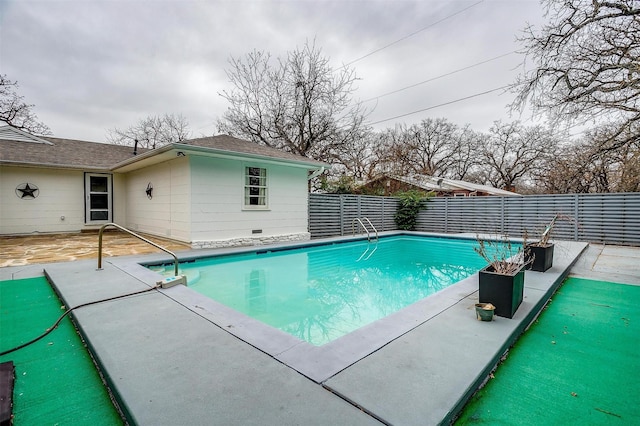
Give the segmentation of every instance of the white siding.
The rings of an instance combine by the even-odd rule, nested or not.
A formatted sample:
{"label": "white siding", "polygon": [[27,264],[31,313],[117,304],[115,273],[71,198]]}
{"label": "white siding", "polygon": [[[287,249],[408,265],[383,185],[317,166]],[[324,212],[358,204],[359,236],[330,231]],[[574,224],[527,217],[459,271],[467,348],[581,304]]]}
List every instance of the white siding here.
{"label": "white siding", "polygon": [[[220,159],[207,157],[191,156],[192,182],[191,194],[192,204],[192,241],[210,241],[243,238],[287,235],[307,232],[308,193],[307,186],[307,170],[302,168]],[[267,168],[268,192],[268,210],[243,210],[244,175],[246,166]],[[261,234],[253,234],[252,230],[261,230]]]}
{"label": "white siding", "polygon": [[126,177],[121,174],[114,174],[112,178],[113,186],[113,201],[112,212],[113,222],[120,224],[122,223],[126,223]]}
{"label": "white siding", "polygon": [[[52,169],[0,166],[0,234],[22,234],[39,232],[48,233],[76,232],[84,229],[84,174],[80,171],[72,171]],[[39,190],[38,198],[19,198],[15,193],[15,188],[22,183],[28,183],[36,185]]]}
{"label": "white siding", "polygon": [[[176,159],[138,170],[128,173],[126,177],[126,224],[122,225],[133,230],[187,242],[190,242],[190,190],[189,163],[187,158],[176,158]],[[152,199],[147,198],[146,189],[149,183],[153,185]]]}

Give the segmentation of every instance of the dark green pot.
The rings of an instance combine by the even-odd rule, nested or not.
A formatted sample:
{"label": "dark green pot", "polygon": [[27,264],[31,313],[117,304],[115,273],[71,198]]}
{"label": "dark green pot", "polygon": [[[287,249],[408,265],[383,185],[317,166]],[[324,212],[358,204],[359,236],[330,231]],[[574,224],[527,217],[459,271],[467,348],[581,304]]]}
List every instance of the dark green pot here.
{"label": "dark green pot", "polygon": [[495,315],[508,318],[512,318],[518,308],[522,302],[523,297],[525,268],[524,264],[512,275],[508,275],[496,273],[491,265],[490,265],[479,271],[479,303],[492,303],[495,307]]}
{"label": "dark green pot", "polygon": [[527,269],[539,272],[544,272],[552,267],[553,262],[554,248],[554,244],[549,244],[545,246],[527,245],[525,252],[525,261],[527,264]]}

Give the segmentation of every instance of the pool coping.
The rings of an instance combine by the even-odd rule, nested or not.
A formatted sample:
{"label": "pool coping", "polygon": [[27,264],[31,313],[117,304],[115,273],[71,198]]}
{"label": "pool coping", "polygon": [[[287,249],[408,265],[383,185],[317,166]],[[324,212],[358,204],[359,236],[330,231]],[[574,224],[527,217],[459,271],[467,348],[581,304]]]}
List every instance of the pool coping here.
{"label": "pool coping", "polygon": [[[321,383],[395,339],[424,323],[477,291],[477,283],[472,275],[391,314],[320,346],[316,346],[228,307],[206,296],[202,295],[183,286],[178,286],[164,290],[165,295],[196,314],[201,316],[309,378],[317,383]],[[335,238],[312,241],[306,243],[280,244],[268,247],[272,252],[284,248],[295,248],[313,245],[325,245],[363,240],[359,237]],[[156,282],[163,278],[157,273],[149,274],[146,266],[141,269],[127,261],[121,264],[116,260],[114,264],[141,280]],[[422,233],[392,232],[380,233],[381,238],[405,235],[468,240],[473,239],[468,237],[456,237]],[[218,254],[233,254],[256,251],[254,247],[250,249],[244,248]],[[210,256],[183,257],[184,262]]]}
{"label": "pool coping", "polygon": [[[286,370],[290,368],[301,373],[354,410],[348,417],[353,424],[366,422],[359,413],[365,413],[385,423],[408,424],[407,411],[425,424],[448,422],[477,388],[511,345],[537,315],[588,244],[572,242],[556,242],[559,246],[553,268],[545,273],[527,272],[524,302],[512,320],[502,319],[487,324],[476,321],[472,308],[477,301],[477,274],[369,326],[337,340],[328,348],[300,345],[300,341],[268,326],[271,333],[258,346],[248,343],[278,364],[265,364],[264,377],[258,377],[257,384],[274,375],[285,381],[294,380]],[[159,296],[136,297],[135,309],[152,316],[157,310],[170,311],[175,318],[159,317],[172,344],[168,348],[137,341],[130,324],[118,324],[125,344],[135,346],[140,353],[120,354],[108,346],[115,337],[104,329],[108,316],[120,312],[124,319],[129,314],[124,305],[78,310],[74,317],[129,419],[136,422],[164,419],[199,420],[208,407],[196,403],[178,408],[171,406],[176,394],[193,392],[193,383],[205,372],[199,370],[202,362],[213,365],[223,361],[206,342],[203,348],[189,348],[189,338],[182,323],[189,317],[189,325],[198,317],[199,330],[207,330],[214,338],[229,342],[224,335],[231,336],[244,344],[243,333],[255,334],[253,321],[243,315],[226,317],[228,308],[211,301],[212,305],[201,306],[202,299],[193,297],[194,292],[183,287],[175,287],[157,292]],[[152,263],[167,260],[162,254],[108,259],[105,271],[98,271],[88,262],[44,265],[47,276],[69,306],[130,290],[153,287],[160,275],[143,267],[138,262]],[[329,416],[345,419],[345,406],[297,380],[291,391],[307,398],[322,398],[326,407],[311,403],[290,409],[298,416],[322,413],[315,423],[327,424]],[[160,378],[171,365],[166,363],[153,367],[153,373],[136,371],[143,359],[159,351],[193,358],[193,364],[178,381],[167,384]],[[491,342],[488,349],[470,357],[461,357],[457,349],[445,356],[444,362],[455,362],[450,371],[429,380],[420,380],[422,374],[433,375],[435,359],[427,351],[436,350],[439,344],[452,348],[465,348],[474,341]],[[254,247],[228,250],[204,250],[180,254],[182,259],[224,253],[255,251]],[[240,381],[229,385],[237,392],[245,392],[256,386],[256,381]],[[233,343],[233,355],[241,361],[250,355],[245,346]],[[420,235],[473,239],[476,235],[458,234],[410,233]],[[264,410],[275,409],[272,395],[266,395],[259,402]],[[258,423],[265,420],[265,412],[240,414]],[[235,403],[217,388],[206,388],[229,404]],[[417,392],[406,393],[408,381],[419,388]],[[154,394],[154,405],[140,395]],[[165,395],[156,388],[166,385],[170,395]],[[127,371],[135,377],[120,377]],[[148,332],[148,324],[141,324],[143,331]],[[133,365],[129,367],[121,365],[131,360]],[[402,404],[393,395],[402,395]],[[433,306],[444,301],[444,308]],[[235,376],[223,382],[237,381]]]}

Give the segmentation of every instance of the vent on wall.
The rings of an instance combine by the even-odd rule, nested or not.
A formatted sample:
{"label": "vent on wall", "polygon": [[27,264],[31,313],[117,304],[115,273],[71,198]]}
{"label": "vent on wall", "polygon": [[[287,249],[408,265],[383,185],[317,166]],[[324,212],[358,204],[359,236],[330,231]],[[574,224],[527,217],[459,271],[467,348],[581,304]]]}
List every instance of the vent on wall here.
{"label": "vent on wall", "polygon": [[262,229],[254,229],[253,231],[252,229],[252,234],[260,234],[262,233]]}

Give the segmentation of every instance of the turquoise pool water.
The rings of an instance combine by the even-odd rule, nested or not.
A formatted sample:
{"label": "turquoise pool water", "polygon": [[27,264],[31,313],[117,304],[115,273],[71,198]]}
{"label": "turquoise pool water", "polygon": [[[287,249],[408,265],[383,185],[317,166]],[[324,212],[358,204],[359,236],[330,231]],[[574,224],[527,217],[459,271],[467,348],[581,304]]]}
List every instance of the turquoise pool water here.
{"label": "turquoise pool water", "polygon": [[[472,240],[409,236],[395,236],[380,239],[378,243],[360,241],[273,251],[265,249],[249,253],[208,258],[180,264],[180,273],[188,276],[190,288],[231,308],[315,345],[322,345],[372,322],[382,318],[470,276],[486,265],[473,249],[477,242]],[[167,265],[167,273],[172,274],[173,266]]]}

